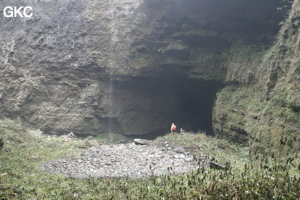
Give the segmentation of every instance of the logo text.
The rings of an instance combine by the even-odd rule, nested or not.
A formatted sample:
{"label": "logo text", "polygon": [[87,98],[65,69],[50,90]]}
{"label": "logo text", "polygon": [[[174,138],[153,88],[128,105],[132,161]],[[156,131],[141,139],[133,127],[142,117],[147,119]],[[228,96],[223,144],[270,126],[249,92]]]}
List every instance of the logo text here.
{"label": "logo text", "polygon": [[27,7],[20,6],[22,7],[16,7],[8,6],[4,8],[3,12],[4,16],[8,18],[17,17],[24,17],[29,18],[33,16],[33,12],[32,12],[33,10],[31,6],[25,6]]}

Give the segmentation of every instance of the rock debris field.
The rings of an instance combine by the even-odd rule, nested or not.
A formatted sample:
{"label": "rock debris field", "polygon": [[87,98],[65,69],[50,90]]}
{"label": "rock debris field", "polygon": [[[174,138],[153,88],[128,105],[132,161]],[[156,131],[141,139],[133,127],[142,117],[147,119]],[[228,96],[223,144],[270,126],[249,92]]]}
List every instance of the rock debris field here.
{"label": "rock debris field", "polygon": [[193,156],[186,152],[184,148],[180,147],[174,148],[168,147],[166,141],[162,147],[146,144],[138,144],[134,143],[111,145],[101,145],[97,147],[93,146],[86,149],[81,152],[80,156],[73,158],[66,158],[54,161],[47,162],[42,165],[42,169],[50,173],[61,174],[70,177],[78,178],[99,177],[136,177],[157,176],[171,173],[176,174],[183,173],[194,170],[197,170],[200,166],[198,162],[194,160]]}

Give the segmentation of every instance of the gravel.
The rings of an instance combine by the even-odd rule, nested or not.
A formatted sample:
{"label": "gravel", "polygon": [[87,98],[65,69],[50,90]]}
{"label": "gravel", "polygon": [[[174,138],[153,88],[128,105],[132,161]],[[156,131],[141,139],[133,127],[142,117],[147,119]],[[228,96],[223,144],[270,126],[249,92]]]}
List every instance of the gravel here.
{"label": "gravel", "polygon": [[70,177],[78,178],[99,177],[138,177],[157,176],[167,174],[177,174],[184,173],[189,171],[196,170],[201,167],[194,159],[192,155],[191,155],[182,148],[160,147],[149,145],[140,145],[133,143],[129,143],[130,144],[102,145],[97,147],[93,146],[83,150],[79,157],[71,158],[66,158],[52,161],[42,164],[42,169],[49,173],[56,174],[61,174]]}

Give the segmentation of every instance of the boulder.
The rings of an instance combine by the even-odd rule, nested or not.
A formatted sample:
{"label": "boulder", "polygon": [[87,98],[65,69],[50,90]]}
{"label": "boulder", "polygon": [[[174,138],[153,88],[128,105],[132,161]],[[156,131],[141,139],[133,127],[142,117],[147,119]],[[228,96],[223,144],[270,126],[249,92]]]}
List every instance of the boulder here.
{"label": "boulder", "polygon": [[230,168],[230,164],[231,163],[227,162],[224,164],[219,163],[215,162],[209,162],[209,164],[210,168],[220,170],[227,170]]}
{"label": "boulder", "polygon": [[141,139],[136,138],[136,139],[133,140],[136,145],[149,145],[150,143],[150,141],[149,140]]}

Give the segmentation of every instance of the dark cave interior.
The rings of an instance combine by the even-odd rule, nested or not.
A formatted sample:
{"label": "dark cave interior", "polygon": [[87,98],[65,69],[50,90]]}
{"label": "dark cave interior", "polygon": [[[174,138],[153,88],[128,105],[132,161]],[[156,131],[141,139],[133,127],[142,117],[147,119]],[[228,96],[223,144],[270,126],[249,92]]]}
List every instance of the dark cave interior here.
{"label": "dark cave interior", "polygon": [[177,126],[177,131],[181,128],[187,131],[192,132],[196,132],[199,130],[207,132],[209,134],[213,134],[212,127],[212,112],[213,104],[215,99],[215,95],[218,89],[215,85],[205,85],[199,81],[193,80],[177,80],[171,87],[175,88],[175,98],[174,100],[178,102],[177,108],[174,108],[174,115],[173,121]]}
{"label": "dark cave interior", "polygon": [[[162,120],[166,122],[165,127],[156,130],[149,128],[150,132],[145,134],[130,136],[146,139],[155,139],[156,137],[164,135],[170,132],[171,123],[176,123],[178,133],[181,128],[187,132],[192,132],[196,133],[199,131],[204,132],[209,135],[214,135],[212,127],[212,111],[217,91],[222,87],[221,83],[215,81],[193,80],[186,78],[188,77],[172,75],[152,78],[151,77],[133,81],[127,81],[121,84],[123,88],[129,89],[138,95],[143,95],[148,97],[146,98],[153,98],[159,96],[161,105],[157,105],[157,102],[151,106],[158,106],[162,108],[156,113],[167,118]],[[161,120],[158,117],[157,120]]]}

